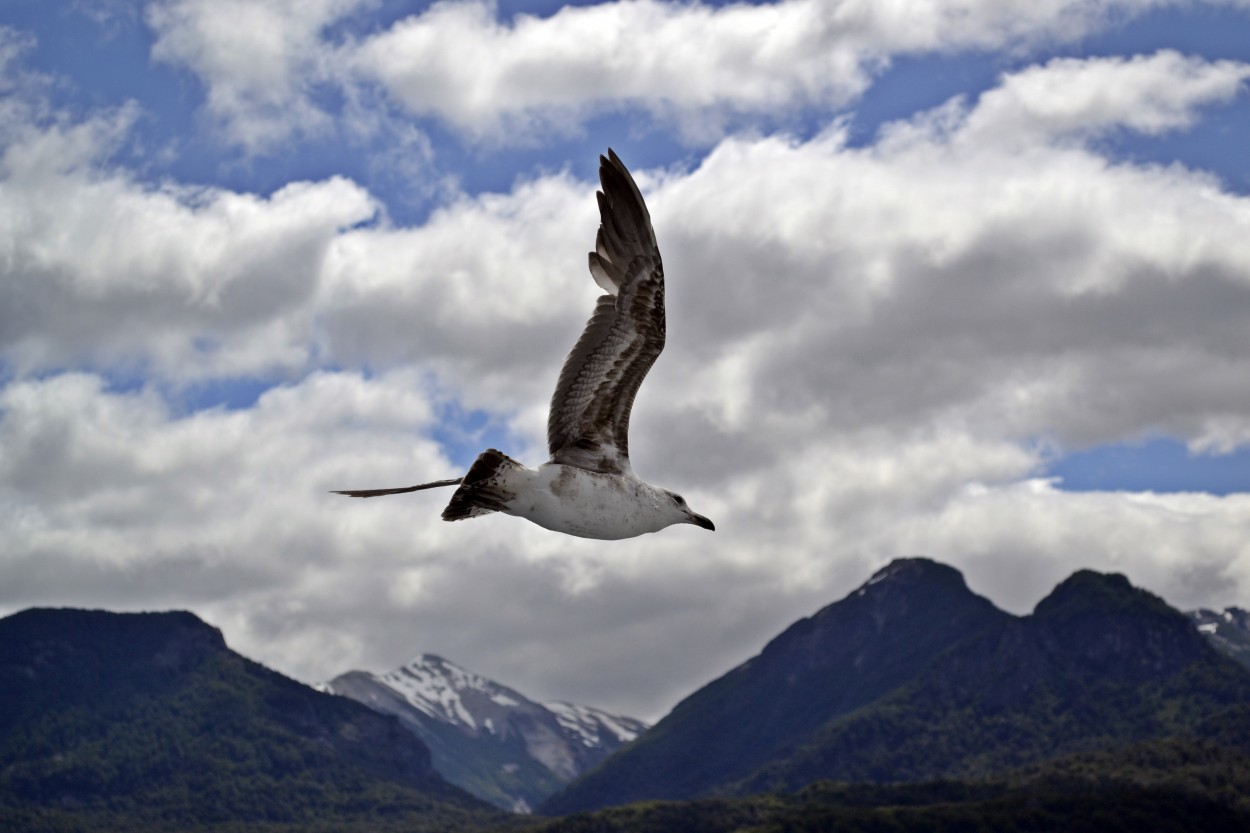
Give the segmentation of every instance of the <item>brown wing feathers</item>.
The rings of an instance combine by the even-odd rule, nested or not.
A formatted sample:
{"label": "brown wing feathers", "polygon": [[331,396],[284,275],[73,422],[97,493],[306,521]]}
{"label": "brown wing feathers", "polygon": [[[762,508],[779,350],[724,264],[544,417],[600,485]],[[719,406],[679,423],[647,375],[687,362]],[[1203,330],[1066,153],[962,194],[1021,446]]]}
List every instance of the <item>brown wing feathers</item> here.
{"label": "brown wing feathers", "polygon": [[[662,264],[646,205],[630,173],[610,148],[607,157],[600,157],[601,190],[597,195],[601,218],[594,251],[589,254],[590,274],[608,294],[600,297],[581,336],[565,360],[551,404],[548,426],[549,450],[555,462],[612,473],[628,473],[628,430],[630,411],[639,386],[665,344],[664,282]],[[343,495],[364,498],[463,484],[459,478],[400,488],[339,491]]]}
{"label": "brown wing feathers", "polygon": [[579,341],[567,357],[552,400],[548,429],[550,451],[555,462],[617,473],[628,471],[628,426],[630,410],[640,384],[664,346],[665,329],[663,268],[646,206],[633,179],[612,150],[600,160],[601,191],[597,194],[601,217],[595,251],[589,254],[590,271],[597,283],[611,294],[600,297]]}

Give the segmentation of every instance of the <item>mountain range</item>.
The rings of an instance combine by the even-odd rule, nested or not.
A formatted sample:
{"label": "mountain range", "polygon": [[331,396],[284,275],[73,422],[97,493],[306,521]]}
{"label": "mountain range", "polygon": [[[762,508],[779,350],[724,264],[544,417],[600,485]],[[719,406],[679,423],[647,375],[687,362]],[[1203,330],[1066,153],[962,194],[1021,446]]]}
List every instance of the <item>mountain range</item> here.
{"label": "mountain range", "polygon": [[394,715],[430,748],[434,768],[450,782],[504,809],[526,813],[575,777],[593,767],[648,728],[641,721],[566,702],[536,703],[513,689],[483,677],[438,656],[428,654],[381,676],[358,670],[339,675],[324,685],[322,690],[348,697],[382,713]]}
{"label": "mountain range", "polygon": [[[672,830],[728,831],[1041,829],[1181,831],[1199,817],[1208,830],[1250,830],[1250,669],[1233,659],[1246,622],[1237,609],[1181,613],[1119,575],[1079,571],[1060,584],[1025,617],[1006,613],[970,590],[957,570],[924,558],[894,560],[847,596],[784,630],[756,656],[688,696],[654,727],[570,704],[540,703],[429,654],[383,675],[349,671],[316,691],[229,651],[219,631],[189,613],[127,614],[74,610],[28,610],[0,620],[0,829],[34,831],[472,831],[554,833]],[[535,804],[553,790],[534,818],[500,812]],[[490,799],[492,807],[448,781],[453,779]]]}
{"label": "mountain range", "polygon": [[[528,813],[579,775],[586,773],[648,728],[644,722],[565,702],[537,703],[514,690],[436,655],[425,654],[405,665],[381,675],[351,670],[320,686],[323,690],[348,697],[383,713],[394,715],[430,748],[434,768],[453,784],[501,808]],[[1250,666],[1250,614],[1232,606],[1222,611],[1199,610],[1188,613],[1198,631],[1218,650]],[[958,598],[966,590],[956,572],[925,560],[898,561],[876,574],[855,594],[857,598],[879,583],[905,581],[909,566],[933,565],[913,578],[932,589],[945,587]],[[909,643],[914,655],[874,669],[886,673],[908,667],[940,646],[922,640]],[[984,599],[967,611],[971,615],[1000,619],[1005,615]],[[856,680],[856,694],[871,699],[879,689],[872,680]],[[956,616],[954,627],[934,630],[933,637],[948,640],[957,637],[960,619]],[[761,734],[773,734],[776,728],[760,723]],[[940,604],[945,595],[939,591],[929,600]],[[830,652],[826,660],[835,666],[840,660]],[[897,682],[887,676],[882,684],[890,688]],[[742,718],[742,726],[755,724],[755,718]],[[932,612],[935,619],[943,618],[940,611]],[[811,726],[798,726],[800,735]]]}
{"label": "mountain range", "polygon": [[688,800],[700,797],[794,790],[817,781],[887,782],[986,777],[1056,757],[1174,736],[1212,737],[1226,735],[1250,704],[1250,671],[1215,650],[1182,614],[1120,575],[1081,570],[1060,584],[1027,617],[1012,616],[970,590],[958,570],[926,559],[895,560],[847,597],[792,625],[751,659],[688,697],[638,740],[549,800],[542,810],[558,815],[645,800]]}

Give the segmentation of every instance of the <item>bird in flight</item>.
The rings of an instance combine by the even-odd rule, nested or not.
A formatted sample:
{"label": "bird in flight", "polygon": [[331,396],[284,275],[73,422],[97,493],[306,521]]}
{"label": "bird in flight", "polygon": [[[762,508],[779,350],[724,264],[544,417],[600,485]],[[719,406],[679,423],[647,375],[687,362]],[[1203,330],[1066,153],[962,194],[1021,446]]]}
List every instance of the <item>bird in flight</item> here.
{"label": "bird in flight", "polygon": [[352,497],[367,498],[441,487],[457,486],[441,518],[452,521],[501,512],[525,518],[547,529],[585,538],[624,539],[659,530],[677,523],[689,523],[714,531],[713,521],[692,511],[680,494],[645,483],[633,474],[628,457],[628,431],[631,408],[639,387],[665,343],[664,277],[661,258],[645,203],[633,178],[613,150],[599,160],[601,189],[597,194],[601,220],[594,251],[589,253],[589,270],[597,285],[607,293],[599,298],[579,340],[565,359],[551,402],[548,423],[549,461],[533,470],[492,448],[481,453],[463,477],[398,488],[336,491]]}

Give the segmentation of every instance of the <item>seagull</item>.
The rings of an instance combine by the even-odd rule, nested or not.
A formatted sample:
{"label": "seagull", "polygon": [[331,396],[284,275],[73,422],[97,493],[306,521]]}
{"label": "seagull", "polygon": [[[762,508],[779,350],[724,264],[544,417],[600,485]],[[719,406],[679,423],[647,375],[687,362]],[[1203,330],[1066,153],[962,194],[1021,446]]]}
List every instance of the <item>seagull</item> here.
{"label": "seagull", "polygon": [[564,361],[551,402],[547,429],[550,460],[534,470],[491,447],[479,455],[463,477],[399,488],[335,491],[352,497],[367,498],[443,487],[458,486],[441,516],[447,522],[500,512],[521,517],[550,530],[591,539],[620,540],[660,530],[674,524],[689,523],[714,531],[714,522],[692,510],[680,494],[648,484],[634,475],[628,458],[628,431],[631,408],[640,385],[663,348],[665,340],[664,276],[660,254],[645,202],[633,178],[613,150],[600,157],[598,202],[601,218],[594,251],[589,253],[589,271],[602,291],[581,336]]}

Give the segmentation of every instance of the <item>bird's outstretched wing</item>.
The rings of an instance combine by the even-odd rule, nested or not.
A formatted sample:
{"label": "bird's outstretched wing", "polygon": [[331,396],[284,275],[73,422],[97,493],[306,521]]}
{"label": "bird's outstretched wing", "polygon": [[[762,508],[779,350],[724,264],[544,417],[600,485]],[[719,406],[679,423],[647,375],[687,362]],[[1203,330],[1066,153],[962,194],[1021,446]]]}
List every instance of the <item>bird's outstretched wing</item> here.
{"label": "bird's outstretched wing", "polygon": [[629,473],[628,430],[631,407],[639,386],[663,348],[665,339],[664,281],[661,258],[645,203],[630,173],[610,148],[607,157],[600,157],[601,191],[597,194],[601,220],[594,251],[589,254],[590,271],[597,284],[609,294],[600,297],[582,335],[565,360],[551,403],[548,425],[548,441],[552,462],[616,474]]}

